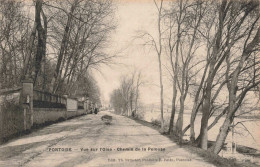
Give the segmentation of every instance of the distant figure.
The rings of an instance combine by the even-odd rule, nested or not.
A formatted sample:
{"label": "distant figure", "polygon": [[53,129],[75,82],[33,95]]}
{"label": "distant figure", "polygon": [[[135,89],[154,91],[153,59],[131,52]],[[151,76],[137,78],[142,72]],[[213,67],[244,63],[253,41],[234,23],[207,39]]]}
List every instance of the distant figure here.
{"label": "distant figure", "polygon": [[112,120],[112,116],[108,115],[103,115],[101,118],[102,121],[106,124],[111,124]]}
{"label": "distant figure", "polygon": [[98,108],[95,107],[94,113],[97,114],[98,112]]}
{"label": "distant figure", "polygon": [[131,117],[136,117],[136,110],[133,110],[131,115],[133,116]]}

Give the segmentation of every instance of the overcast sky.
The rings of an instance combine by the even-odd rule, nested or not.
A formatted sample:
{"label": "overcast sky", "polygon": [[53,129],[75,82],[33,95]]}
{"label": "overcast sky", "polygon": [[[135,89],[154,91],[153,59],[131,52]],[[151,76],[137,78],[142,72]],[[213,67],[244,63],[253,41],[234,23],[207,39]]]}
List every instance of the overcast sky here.
{"label": "overcast sky", "polygon": [[[153,48],[149,49],[140,44],[145,41],[138,40],[134,40],[138,33],[138,31],[144,31],[152,34],[155,38],[158,36],[157,31],[157,10],[152,0],[148,1],[144,0],[140,1],[128,0],[119,0],[121,1],[116,3],[117,8],[115,12],[117,23],[117,29],[112,33],[111,40],[111,47],[109,47],[108,52],[112,53],[124,50],[122,53],[123,57],[116,59],[117,64],[110,68],[108,67],[101,67],[102,74],[95,72],[95,76],[101,89],[102,98],[109,102],[109,96],[113,90],[119,87],[120,77],[121,76],[131,72],[134,67],[142,71],[143,77],[147,84],[141,87],[140,91],[141,93],[141,102],[148,104],[160,104],[159,74],[157,56]],[[170,76],[165,66],[169,59],[164,51],[162,57],[163,73],[164,95],[164,104],[168,104],[171,105],[172,91],[172,86],[170,80]],[[197,54],[205,54],[205,50],[199,49]],[[188,104],[191,99],[187,95],[186,103]],[[167,2],[163,2],[165,7]],[[222,99],[226,98],[224,94]]]}
{"label": "overcast sky", "polygon": [[143,86],[141,89],[141,100],[145,103],[154,103],[159,102],[159,78],[157,57],[153,50],[144,50],[142,45],[140,45],[140,41],[134,40],[136,35],[138,31],[143,30],[155,35],[156,37],[156,9],[152,1],[149,2],[123,1],[116,3],[117,7],[115,15],[117,22],[117,28],[112,35],[111,42],[111,46],[108,51],[112,53],[124,50],[121,54],[123,57],[116,59],[117,65],[113,65],[113,67],[103,67],[101,70],[102,74],[95,72],[96,78],[98,81],[104,99],[109,101],[109,96],[111,92],[119,86],[120,76],[131,72],[135,68],[142,71],[144,80],[149,81],[147,85]]}

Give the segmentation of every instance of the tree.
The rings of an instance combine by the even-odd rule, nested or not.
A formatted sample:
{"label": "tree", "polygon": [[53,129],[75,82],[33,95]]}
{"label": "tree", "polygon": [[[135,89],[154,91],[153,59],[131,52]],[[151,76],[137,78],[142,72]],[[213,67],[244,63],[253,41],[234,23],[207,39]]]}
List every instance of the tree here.
{"label": "tree", "polygon": [[163,132],[164,128],[164,115],[163,117],[164,111],[164,96],[163,98],[164,93],[162,73],[162,59],[163,45],[162,41],[163,39],[162,34],[163,36],[162,27],[163,9],[163,0],[161,0],[158,2],[155,0],[153,1],[156,7],[157,13],[157,26],[158,38],[158,42],[154,37],[154,36],[149,33],[145,32],[142,32],[140,36],[139,34],[139,38],[147,38],[146,42],[145,40],[145,45],[152,46],[156,52],[158,60],[159,77],[160,89],[160,106],[161,118],[160,116],[161,124],[161,129]]}
{"label": "tree", "polygon": [[[47,30],[47,19],[42,8],[43,2],[42,0],[38,0],[36,1],[35,10],[35,21],[37,33],[37,49],[35,57],[35,69],[34,84],[36,83],[37,77],[39,72],[41,68],[42,59],[45,58],[46,54],[46,48]],[[41,15],[43,19],[44,26],[42,26],[41,19]]]}
{"label": "tree", "polygon": [[[199,1],[195,1],[190,5],[195,7],[191,7],[191,14],[188,13],[186,17],[192,19],[186,20],[190,23],[188,24],[186,23],[187,30],[183,29],[189,33],[185,33],[185,37],[181,43],[180,44],[180,51],[181,63],[179,63],[181,73],[179,79],[178,78],[177,83],[180,93],[180,110],[178,116],[178,118],[176,124],[176,132],[180,139],[182,139],[183,117],[185,100],[189,91],[190,83],[191,85],[191,80],[195,77],[198,72],[193,69],[195,67],[201,62],[195,62],[195,53],[198,48],[199,47],[195,44],[199,45],[199,41],[197,36],[198,30],[200,26],[202,18],[205,12],[205,7],[203,6],[203,2]],[[188,48],[188,52],[185,51],[186,48]],[[190,9],[187,7],[186,11]],[[191,63],[193,60],[195,63]]]}
{"label": "tree", "polygon": [[114,109],[115,113],[120,114],[122,114],[123,106],[123,97],[122,99],[120,91],[119,89],[115,89],[112,93],[110,97],[110,103],[111,105]]}
{"label": "tree", "polygon": [[202,18],[205,13],[207,5],[203,4],[207,2],[195,1],[193,2],[181,0],[173,3],[172,6],[167,13],[165,19],[168,24],[167,26],[168,28],[167,43],[168,47],[167,47],[170,59],[171,69],[172,67],[173,88],[172,109],[170,122],[169,127],[169,133],[173,133],[174,119],[176,110],[177,88],[179,89],[180,95],[179,101],[180,107],[178,117],[175,128],[175,134],[181,138],[182,138],[183,116],[186,96],[188,94],[191,81],[196,75],[199,71],[194,70],[193,68],[200,64],[201,60],[195,62],[196,50],[198,49],[200,41],[198,35],[198,31]]}
{"label": "tree", "polygon": [[[61,44],[58,53],[56,69],[53,75],[51,84],[51,88],[53,92],[62,91],[58,89],[64,86],[69,90],[74,80],[77,80],[81,73],[85,73],[90,68],[94,69],[98,69],[100,65],[105,64],[109,64],[116,55],[108,55],[103,51],[107,44],[107,40],[110,32],[115,28],[112,18],[113,10],[112,2],[110,0],[102,1],[84,1],[74,0],[73,3],[66,2],[65,4],[67,7],[68,5],[71,11],[67,11],[64,7],[64,3],[57,2],[53,4],[51,3],[46,3],[45,5],[55,9],[63,12],[60,16],[56,16],[55,20],[65,25],[62,35],[61,33],[57,39],[61,39],[60,44]],[[59,25],[54,24],[53,29],[54,33],[59,34],[57,31],[64,28]],[[64,16],[67,17],[66,23],[64,23],[63,18]],[[56,35],[54,35],[55,39],[52,40],[56,43]]]}
{"label": "tree", "polygon": [[140,70],[137,74],[135,90],[136,90],[135,95],[135,108],[133,112],[132,116],[136,116],[138,112],[139,106],[138,99],[139,101],[139,93],[140,89],[139,91],[140,85],[141,87],[144,83],[144,81],[142,79],[142,74]]}
{"label": "tree", "polygon": [[139,71],[138,73],[135,69],[134,72],[130,75],[125,75],[121,77],[120,85],[119,88],[115,89],[112,93],[110,97],[110,102],[111,104],[114,108],[116,113],[121,114],[126,114],[126,115],[135,117],[137,113],[138,109],[139,97],[139,89],[142,84],[144,84],[144,83],[141,77],[141,72]]}
{"label": "tree", "polygon": [[[230,53],[226,58],[227,69],[226,72],[227,87],[228,91],[229,99],[227,114],[224,122],[220,129],[220,131],[216,140],[213,150],[216,154],[220,152],[230,129],[236,112],[243,100],[247,93],[252,89],[256,87],[260,84],[259,72],[260,68],[256,66],[258,64],[257,60],[255,56],[259,50],[260,37],[260,33],[259,20],[259,2],[253,1],[248,2],[233,4],[232,6],[234,13],[239,12],[237,13],[243,12],[242,16],[238,22],[238,24],[230,25],[230,27],[235,28],[243,27],[243,22],[247,17],[249,22],[244,23],[247,28],[243,29],[241,33],[237,34],[232,34],[231,38],[236,38],[239,34],[243,39],[241,40],[242,46],[242,50],[237,58],[237,53]],[[245,75],[248,73],[244,71],[252,71],[254,75]],[[250,18],[250,13],[253,13]]]}
{"label": "tree", "polygon": [[130,116],[132,111],[132,103],[134,99],[134,96],[133,96],[135,92],[134,87],[134,77],[122,76],[121,79],[120,87],[114,91],[112,95],[111,96],[111,100],[110,100],[116,112],[120,112],[120,114]]}
{"label": "tree", "polygon": [[45,91],[47,87],[52,93],[65,94],[73,92],[81,78],[86,76],[90,70],[99,70],[100,66],[104,64],[110,64],[116,56],[107,54],[104,49],[109,45],[108,41],[110,32],[115,28],[113,14],[114,8],[111,0],[101,0],[89,1],[85,0],[49,1],[35,0],[32,4],[34,10],[30,10],[27,15],[24,9],[28,10],[24,5],[24,1],[6,1],[4,0],[0,8],[0,20],[1,24],[0,35],[0,61],[1,67],[0,71],[1,75],[1,88],[10,87],[19,85],[21,80],[28,76],[34,80],[34,86]]}
{"label": "tree", "polygon": [[[218,21],[215,26],[217,27],[214,39],[212,43],[212,50],[209,60],[208,58],[209,65],[209,69],[208,74],[206,80],[205,92],[203,98],[202,112],[203,112],[201,123],[200,136],[199,144],[202,149],[207,149],[207,138],[208,124],[208,120],[210,116],[211,107],[211,103],[212,97],[211,99],[212,92],[213,82],[218,71],[224,68],[220,68],[223,64],[224,60],[231,54],[233,50],[240,41],[244,36],[244,34],[242,34],[246,19],[253,10],[252,4],[255,4],[254,1],[245,2],[245,3],[241,2],[227,1],[224,0],[219,4],[218,9]],[[242,8],[237,7],[240,3]],[[235,9],[239,9],[238,11]]]}
{"label": "tree", "polygon": [[84,73],[75,83],[68,94],[69,95],[73,97],[73,96],[80,97],[88,97],[90,101],[96,104],[101,105],[100,93],[100,89],[98,86],[97,82],[94,77],[93,74],[89,73]]}
{"label": "tree", "polygon": [[[205,78],[206,77],[209,65],[209,63],[207,60],[210,56],[211,46],[212,45],[211,42],[210,33],[211,35],[212,28],[215,22],[215,11],[213,6],[215,5],[210,3],[212,2],[205,3],[207,2],[204,2],[205,7],[204,16],[201,21],[201,25],[198,30],[198,31],[202,37],[202,39],[205,39],[206,43],[206,65],[205,63],[203,73],[202,75],[200,80],[199,78],[199,83],[196,84],[195,92],[194,97],[192,110],[190,120],[190,140],[193,144],[195,141],[195,133],[194,129],[195,129],[194,125],[195,119],[200,107],[201,107],[203,102],[203,98],[204,92],[203,93],[204,88]],[[202,34],[201,32],[203,31],[204,33]],[[202,28],[205,27],[204,29]]]}
{"label": "tree", "polygon": [[27,49],[25,45],[28,39],[27,36],[29,29],[27,25],[30,20],[23,16],[25,15],[23,12],[24,3],[20,1],[5,1],[1,0],[0,13],[0,70],[1,80],[0,78],[1,85],[0,89],[3,88],[8,88],[18,86],[20,82],[21,71],[23,68],[25,53]]}
{"label": "tree", "polygon": [[78,0],[74,0],[72,4],[71,3],[70,11],[68,12],[66,25],[64,31],[58,56],[56,67],[51,83],[51,88],[49,89],[53,92],[57,92],[56,91],[54,87],[56,87],[53,85],[57,85],[57,81],[61,74],[61,62],[62,62],[65,50],[67,47],[69,38],[70,28],[71,30],[72,21],[74,13],[74,11],[76,7],[79,3],[79,1]]}

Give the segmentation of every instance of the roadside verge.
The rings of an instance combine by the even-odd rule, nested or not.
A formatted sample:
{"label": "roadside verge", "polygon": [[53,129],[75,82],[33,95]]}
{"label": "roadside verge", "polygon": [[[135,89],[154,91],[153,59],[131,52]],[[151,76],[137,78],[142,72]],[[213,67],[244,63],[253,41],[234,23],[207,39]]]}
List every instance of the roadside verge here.
{"label": "roadside verge", "polygon": [[[230,159],[221,157],[209,151],[201,149],[190,144],[186,142],[187,143],[181,143],[183,144],[178,143],[177,139],[172,135],[164,134],[160,133],[163,135],[167,137],[172,141],[176,143],[181,147],[192,153],[196,154],[204,159],[205,161],[210,163],[218,167],[257,167],[259,166],[251,162],[239,162],[235,160],[237,159]],[[156,124],[151,123],[146,121],[131,117],[127,117],[143,125],[154,129],[158,131],[160,130],[160,126]]]}

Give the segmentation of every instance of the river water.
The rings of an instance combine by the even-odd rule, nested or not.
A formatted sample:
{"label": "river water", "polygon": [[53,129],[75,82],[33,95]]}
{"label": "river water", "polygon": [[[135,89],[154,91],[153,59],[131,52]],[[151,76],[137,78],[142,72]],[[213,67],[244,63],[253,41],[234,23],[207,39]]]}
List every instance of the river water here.
{"label": "river water", "polygon": [[[253,148],[260,150],[260,120],[258,119],[246,119],[236,118],[234,119],[234,123],[235,125],[238,121],[239,122],[243,123],[243,125],[239,123],[235,126],[233,136],[232,135],[231,130],[226,139],[227,147],[230,148],[230,149],[226,151],[221,151],[219,155],[221,155],[225,157],[233,157],[241,159],[249,158],[251,161],[259,163],[260,158],[255,158],[248,156],[243,155],[236,153],[237,152],[233,153],[231,152],[231,145],[232,141],[238,145],[241,145]],[[215,141],[219,132],[219,128],[220,128],[225,118],[221,118],[217,124],[211,129],[209,130],[208,135],[208,140],[213,141]],[[144,120],[150,122],[153,120],[160,120],[160,112],[158,111],[146,111],[144,114]],[[195,121],[195,130],[196,136],[198,136],[200,129],[200,123],[202,115],[198,114]],[[183,128],[184,128],[188,125],[189,125],[190,118],[190,114],[184,114],[184,124]],[[171,112],[165,112],[164,115],[166,122],[169,121],[170,113]],[[189,130],[185,133],[184,139],[189,139]],[[214,115],[209,121],[209,125],[212,123],[215,118]],[[178,117],[178,113],[175,117],[176,118]],[[176,123],[176,119],[175,120]]]}

